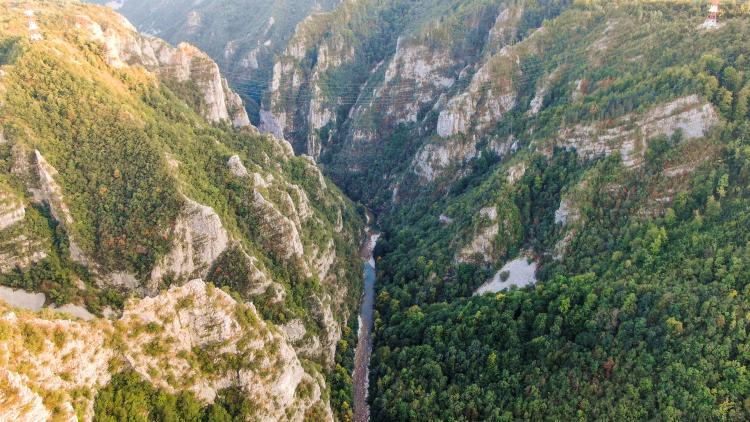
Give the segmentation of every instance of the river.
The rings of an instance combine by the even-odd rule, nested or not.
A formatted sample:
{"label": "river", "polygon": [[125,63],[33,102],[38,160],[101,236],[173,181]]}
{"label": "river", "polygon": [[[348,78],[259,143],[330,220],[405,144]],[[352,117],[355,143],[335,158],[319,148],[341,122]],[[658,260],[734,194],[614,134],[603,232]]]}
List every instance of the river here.
{"label": "river", "polygon": [[376,275],[373,251],[381,234],[372,229],[372,216],[368,211],[367,216],[368,227],[367,232],[367,240],[363,246],[362,253],[364,272],[364,288],[359,318],[358,340],[355,355],[353,378],[354,400],[354,422],[368,422],[370,410],[367,402],[369,382],[369,367],[372,350],[373,309],[374,303]]}

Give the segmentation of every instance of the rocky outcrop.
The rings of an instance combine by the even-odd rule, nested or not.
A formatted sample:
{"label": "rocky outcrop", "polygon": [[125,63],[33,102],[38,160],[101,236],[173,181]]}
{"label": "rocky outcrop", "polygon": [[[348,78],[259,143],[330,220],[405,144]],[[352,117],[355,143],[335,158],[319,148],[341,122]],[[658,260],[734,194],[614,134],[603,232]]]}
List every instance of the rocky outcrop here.
{"label": "rocky outcrop", "polygon": [[232,155],[228,160],[227,165],[229,169],[231,174],[237,177],[242,178],[247,177],[249,174],[247,170],[242,161],[238,155]]}
{"label": "rocky outcrop", "polygon": [[572,200],[566,198],[561,200],[559,208],[555,212],[554,220],[555,224],[559,224],[566,225],[574,223],[578,221],[580,217],[580,211],[574,207]]}
{"label": "rocky outcrop", "polygon": [[257,190],[254,190],[253,203],[261,223],[261,233],[264,245],[274,252],[279,257],[286,260],[290,260],[293,258],[300,258],[304,256],[304,250],[298,229],[294,222],[283,214]]}
{"label": "rocky outcrop", "polygon": [[529,105],[528,115],[532,116],[537,115],[541,111],[544,104],[544,100],[551,88],[558,78],[561,70],[559,68],[538,83],[534,96]]}
{"label": "rocky outcrop", "polygon": [[474,131],[483,131],[492,124],[501,120],[505,113],[515,107],[518,95],[512,83],[512,77],[520,73],[517,67],[519,51],[509,44],[515,38],[518,23],[523,15],[521,7],[502,11],[496,19],[495,24],[488,34],[488,56],[478,63],[478,67],[471,80],[467,89],[449,99],[440,112],[436,130],[438,136],[445,138]]}
{"label": "rocky outcrop", "polygon": [[0,231],[6,229],[23,220],[25,216],[25,208],[19,198],[17,198],[9,192],[4,192],[1,185],[0,188]]}
{"label": "rocky outcrop", "polygon": [[452,87],[456,77],[454,68],[458,65],[451,55],[449,51],[432,49],[426,45],[399,38],[395,54],[386,70],[382,90],[387,95],[392,96],[400,100],[389,102],[385,112],[389,120],[396,124],[401,123],[416,122],[420,110],[426,105],[432,105],[439,95]]}
{"label": "rocky outcrop", "polygon": [[[239,304],[226,293],[199,280],[194,280],[180,287],[174,287],[156,297],[133,301],[127,306],[121,319],[114,323],[105,319],[86,321],[50,318],[49,314],[12,311],[0,302],[0,325],[9,340],[0,343],[0,403],[4,415],[17,415],[19,420],[44,420],[52,412],[66,420],[75,419],[74,403],[84,410],[84,420],[91,420],[94,393],[109,381],[112,371],[124,364],[133,368],[145,380],[168,391],[190,390],[205,403],[212,403],[219,388],[240,387],[256,409],[259,419],[302,421],[307,410],[315,404],[330,414],[329,404],[322,398],[326,383],[318,373],[303,368],[295,352],[278,329],[262,321],[252,305]],[[40,400],[55,392],[56,402]]]}
{"label": "rocky outcrop", "polygon": [[478,229],[475,235],[470,242],[459,251],[457,258],[457,262],[474,262],[479,257],[480,261],[484,263],[488,263],[492,261],[494,254],[494,248],[493,244],[494,240],[499,234],[500,226],[497,222],[498,216],[496,207],[492,206],[480,209],[480,213],[481,219],[488,221],[490,225]]}
{"label": "rocky outcrop", "polygon": [[221,222],[220,218],[212,208],[198,203],[184,197],[185,204],[181,213],[176,222],[172,233],[173,239],[173,246],[170,252],[160,260],[151,273],[151,278],[156,285],[152,285],[153,289],[164,276],[169,274],[176,278],[184,278],[205,277],[211,265],[227,248],[229,244],[229,237]]}
{"label": "rocky outcrop", "polygon": [[[5,416],[12,414],[19,415],[20,420],[47,420],[41,416],[53,413],[62,420],[75,420],[74,400],[82,401],[85,419],[91,420],[93,392],[110,380],[109,363],[115,352],[106,344],[113,331],[109,321],[98,321],[90,323],[60,319],[50,319],[25,312],[12,311],[0,303],[0,323],[8,337],[0,345],[0,380],[6,380],[8,387],[0,387],[0,402]],[[89,392],[85,397],[73,398],[74,391]],[[59,398],[54,402],[39,399],[54,394]]]}
{"label": "rocky outcrop", "polygon": [[[498,55],[480,67],[472,79],[467,92],[462,93],[450,99],[439,115],[436,131],[439,136],[445,138],[460,134],[467,134],[471,129],[482,130],[486,128],[492,123],[500,121],[505,113],[515,107],[517,99],[517,94],[512,86],[511,77],[515,72],[515,59],[511,57],[510,49],[504,49]],[[500,75],[494,75],[495,68],[508,68]]]}
{"label": "rocky outcrop", "polygon": [[139,65],[163,77],[182,83],[190,81],[198,88],[202,100],[199,106],[201,114],[210,122],[228,121],[237,127],[250,126],[249,118],[240,97],[230,89],[226,80],[222,77],[217,64],[205,53],[186,43],[182,43],[174,47],[159,39],[138,34],[133,26],[123,18],[113,26],[111,22],[103,25],[84,15],[78,15],[76,26],[93,41],[103,44],[109,65],[117,68],[129,65]]}
{"label": "rocky outcrop", "polygon": [[313,265],[315,272],[319,280],[324,280],[329,273],[329,271],[332,267],[335,261],[337,256],[334,242],[332,238],[330,238],[324,248],[320,248],[316,245],[314,248],[313,259]]}
{"label": "rocky outcrop", "polygon": [[34,154],[34,158],[38,180],[38,188],[31,189],[35,202],[46,203],[50,208],[51,213],[54,218],[68,229],[69,251],[71,259],[82,265],[88,266],[92,261],[87,257],[79,246],[75,239],[75,234],[70,231],[74,222],[71,212],[63,200],[63,196],[62,189],[54,179],[58,174],[57,170],[47,162],[39,151],[35,149]]}
{"label": "rocky outcrop", "polygon": [[507,175],[506,180],[507,178],[508,183],[512,185],[519,181],[525,175],[526,169],[526,163],[523,161],[509,167],[507,171]]}
{"label": "rocky outcrop", "polygon": [[[271,134],[280,139],[288,135],[303,133],[290,139],[297,151],[317,158],[321,151],[321,131],[335,120],[337,109],[341,103],[335,98],[329,98],[322,87],[327,85],[326,73],[331,70],[354,60],[354,48],[341,34],[331,31],[331,35],[319,39],[319,26],[324,27],[330,24],[330,15],[315,15],[308,18],[296,27],[295,34],[275,61],[269,94],[260,113],[260,130]],[[316,58],[310,66],[307,60],[308,56]]]}
{"label": "rocky outcrop", "polygon": [[0,369],[0,403],[0,411],[2,409],[3,419],[9,421],[45,421],[51,418],[51,412],[44,405],[41,395],[33,391],[29,386],[29,382],[28,378],[17,373],[9,371],[5,369]]}
{"label": "rocky outcrop", "polygon": [[[162,328],[141,334],[128,342],[127,360],[141,376],[156,385],[169,389],[188,389],[207,402],[213,401],[219,389],[234,385],[241,388],[259,406],[264,417],[276,420],[282,419],[287,409],[292,410],[297,401],[295,395],[298,386],[305,381],[316,389],[320,389],[302,367],[294,351],[284,340],[281,334],[262,321],[252,305],[239,304],[223,291],[209,287],[200,280],[194,280],[183,286],[172,288],[165,294],[137,302],[127,308],[120,322],[124,328],[155,324]],[[198,350],[210,350],[210,355],[202,358],[217,362],[235,356],[241,357],[239,367],[210,372],[191,366],[189,358]],[[169,349],[162,355],[153,356],[143,350],[155,341],[168,341]],[[187,385],[172,385],[167,380],[167,374],[173,374],[178,381],[195,380]],[[237,319],[238,312],[242,312],[244,320]],[[160,368],[155,375],[151,368]]]}
{"label": "rocky outcrop", "polygon": [[441,142],[429,143],[423,146],[417,153],[412,162],[412,167],[415,173],[425,182],[432,182],[443,174],[453,166],[461,166],[476,157],[477,152],[474,142],[463,142],[455,141],[453,142]]}
{"label": "rocky outcrop", "polygon": [[284,128],[286,125],[286,116],[282,114],[277,115],[272,112],[265,110],[260,110],[260,124],[258,128],[262,132],[271,134],[278,139],[284,139]]}
{"label": "rocky outcrop", "polygon": [[0,274],[9,272],[17,268],[24,269],[28,268],[32,264],[40,261],[48,256],[47,248],[42,239],[38,239],[26,231],[22,223],[20,223],[5,231],[0,233]]}
{"label": "rocky outcrop", "polygon": [[680,98],[647,111],[642,115],[630,114],[620,118],[608,126],[599,125],[578,125],[561,131],[557,143],[568,148],[574,149],[582,156],[589,158],[619,153],[625,166],[634,167],[642,163],[648,141],[658,136],[670,137],[679,131],[686,140],[704,137],[712,127],[719,123],[719,115],[712,105],[695,95]]}

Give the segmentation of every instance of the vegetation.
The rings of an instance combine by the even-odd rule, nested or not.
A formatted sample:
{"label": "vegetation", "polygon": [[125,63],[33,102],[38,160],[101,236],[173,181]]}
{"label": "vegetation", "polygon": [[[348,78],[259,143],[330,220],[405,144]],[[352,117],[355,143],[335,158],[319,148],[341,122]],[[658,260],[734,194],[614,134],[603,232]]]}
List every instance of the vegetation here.
{"label": "vegetation", "polygon": [[[24,225],[0,233],[0,248],[4,249],[3,238],[9,238],[8,248],[15,248],[16,230],[25,235],[35,234],[48,258],[0,277],[2,284],[44,291],[58,304],[84,299],[90,309],[97,312],[105,305],[120,307],[123,300],[96,287],[96,277],[116,272],[130,273],[145,284],[157,262],[173,247],[173,228],[184,206],[184,196],[213,208],[242,251],[258,259],[256,265],[286,290],[286,304],[257,303],[267,318],[279,322],[302,317],[311,328],[317,325],[309,314],[311,297],[329,287],[307,278],[298,262],[289,262],[270,248],[261,227],[262,216],[252,205],[254,189],[259,189],[276,208],[284,210],[283,195],[288,194],[296,201],[298,193],[288,187],[291,182],[302,188],[312,215],[299,229],[305,250],[333,241],[338,256],[344,258],[333,264],[343,270],[337,282],[357,287],[360,275],[357,260],[357,242],[350,241],[360,222],[356,212],[335,187],[321,187],[303,158],[286,159],[276,141],[251,131],[234,130],[223,124],[210,125],[197,115],[203,100],[195,96],[195,81],[180,84],[172,80],[159,81],[136,66],[116,69],[107,65],[107,54],[101,46],[73,30],[45,30],[46,35],[64,41],[69,54],[59,56],[45,43],[32,43],[13,35],[14,14],[9,14],[2,24],[11,29],[0,36],[0,55],[5,63],[3,85],[2,131],[9,144],[0,144],[0,183],[6,180],[18,193],[37,186],[32,150],[37,149],[58,173],[53,176],[59,186],[72,221],[56,222],[48,208],[28,212]],[[237,154],[248,169],[277,181],[271,186],[255,186],[251,179],[233,176],[226,165],[229,156]],[[242,293],[248,290],[246,274],[239,272],[216,283]],[[82,6],[47,4],[41,19],[58,15],[65,21],[66,8],[87,8]],[[84,265],[71,258],[69,248],[72,243],[79,247],[89,262]],[[351,288],[345,306],[352,306],[357,297],[356,288]],[[338,233],[332,227],[341,218],[344,228]],[[80,289],[79,278],[86,284],[85,290]],[[169,277],[161,282],[179,281]],[[85,13],[95,13],[89,6]]]}
{"label": "vegetation", "polygon": [[343,329],[342,338],[337,345],[336,351],[335,366],[328,376],[328,382],[331,392],[331,406],[335,414],[336,420],[343,422],[350,422],[354,420],[353,379],[354,361],[357,344],[358,324],[358,314],[354,314],[350,319],[349,325]]}
{"label": "vegetation", "polygon": [[[742,228],[749,207],[746,144],[750,139],[746,90],[749,75],[739,70],[748,60],[746,18],[741,9],[727,8],[725,28],[711,32],[695,32],[703,11],[689,3],[578,4],[546,24],[550,38],[541,41],[545,54],[520,64],[530,76],[517,81],[521,98],[518,109],[507,115],[488,136],[516,135],[519,147],[549,145],[561,129],[580,123],[608,124],[629,113],[640,113],[678,97],[695,93],[711,102],[726,123],[703,139],[688,142],[681,134],[649,140],[641,167],[627,168],[618,157],[586,161],[560,149],[548,157],[525,153],[491,159],[484,152],[461,176],[423,187],[405,175],[399,188],[411,198],[380,216],[385,234],[378,248],[380,290],[377,303],[375,347],[370,379],[374,420],[645,420],[746,420],[749,416],[745,328],[748,302],[743,296],[748,287],[748,232]],[[540,264],[537,286],[476,297],[471,293],[506,261],[529,249]],[[485,223],[477,211],[488,205],[496,207],[503,221],[491,265],[455,262],[457,252]],[[561,66],[565,63],[538,116],[525,114],[538,80]],[[555,224],[554,213],[565,195],[582,215],[572,227]],[[601,62],[585,53],[614,22],[607,41],[617,49],[601,51]],[[524,161],[527,173],[513,185],[505,180],[509,167]],[[555,259],[560,240],[572,232],[563,260]],[[591,86],[580,98],[573,93],[578,79]],[[672,176],[665,169],[688,165],[688,175]],[[450,216],[452,223],[439,220],[440,215]]]}
{"label": "vegetation", "polygon": [[241,392],[233,388],[222,390],[213,404],[206,405],[197,400],[193,394],[185,392],[171,394],[142,380],[137,373],[127,370],[113,376],[109,384],[97,394],[94,405],[94,422],[139,422],[154,421],[195,422],[244,422],[254,414],[251,404]]}

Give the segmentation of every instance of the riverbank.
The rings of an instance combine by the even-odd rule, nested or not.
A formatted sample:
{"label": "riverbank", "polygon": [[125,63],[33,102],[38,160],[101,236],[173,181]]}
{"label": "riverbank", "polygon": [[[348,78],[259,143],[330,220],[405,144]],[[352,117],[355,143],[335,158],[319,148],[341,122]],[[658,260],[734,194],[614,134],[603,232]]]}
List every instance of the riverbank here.
{"label": "riverbank", "polygon": [[369,367],[372,350],[372,335],[376,272],[376,265],[373,254],[374,249],[380,236],[372,227],[373,218],[369,212],[367,218],[368,225],[367,232],[367,239],[362,248],[361,256],[363,261],[364,285],[359,318],[358,338],[355,356],[353,375],[354,403],[354,422],[369,422],[368,392],[369,384]]}

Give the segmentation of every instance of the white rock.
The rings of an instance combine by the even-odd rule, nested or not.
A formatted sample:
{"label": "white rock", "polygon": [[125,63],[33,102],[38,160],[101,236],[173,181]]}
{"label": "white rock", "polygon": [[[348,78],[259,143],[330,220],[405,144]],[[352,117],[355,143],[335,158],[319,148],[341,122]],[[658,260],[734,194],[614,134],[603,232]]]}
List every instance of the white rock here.
{"label": "white rock", "polygon": [[0,191],[0,231],[10,227],[19,222],[24,220],[25,216],[25,208],[21,202],[16,199],[4,194]]}
{"label": "white rock", "polygon": [[555,223],[557,224],[568,225],[569,223],[573,223],[578,220],[579,216],[578,210],[574,208],[572,201],[568,199],[561,200],[559,208],[555,211]]}
{"label": "white rock", "polygon": [[490,226],[482,228],[478,232],[464,248],[458,253],[457,260],[459,262],[472,262],[476,256],[480,256],[483,263],[487,263],[491,261],[494,250],[493,244],[494,240],[499,234],[499,224],[495,223]]}
{"label": "white rock", "polygon": [[291,343],[293,343],[303,339],[306,333],[306,330],[301,320],[296,319],[286,324],[284,324],[281,328],[287,340]]}
{"label": "white rock", "polygon": [[69,248],[70,255],[72,260],[85,266],[89,266],[90,261],[79,246],[75,240],[74,234],[70,230],[74,221],[71,213],[64,201],[62,189],[54,179],[58,174],[57,170],[49,164],[38,150],[34,151],[36,167],[39,183],[39,189],[33,191],[34,200],[38,202],[44,202],[48,204],[50,208],[52,216],[58,221],[68,228]]}
{"label": "white rock", "polygon": [[[536,275],[537,265],[535,261],[530,262],[526,255],[509,262],[498,271],[493,278],[481,286],[476,290],[475,295],[481,295],[487,293],[496,293],[514,286],[522,287],[536,283]],[[502,273],[508,273],[508,277],[506,281],[502,281]]]}
{"label": "white rock", "polygon": [[412,166],[413,170],[423,181],[430,182],[445,174],[445,170],[452,166],[456,166],[460,167],[478,155],[474,142],[457,142],[451,142],[429,143],[420,148],[412,162]]}
{"label": "white rock", "polygon": [[300,258],[304,256],[304,248],[297,227],[293,221],[281,213],[271,202],[267,201],[259,191],[254,190],[254,198],[253,203],[259,214],[261,219],[261,231],[264,237],[265,244],[273,250],[280,257],[288,260],[294,257]]}
{"label": "white rock", "polygon": [[684,138],[689,140],[706,136],[710,128],[720,123],[719,115],[711,104],[704,101],[696,95],[690,95],[651,109],[642,116],[631,114],[618,119],[613,127],[601,129],[598,124],[590,125],[579,125],[561,131],[557,143],[568,148],[575,148],[579,155],[589,158],[607,155],[619,152],[626,167],[634,167],[641,164],[647,147],[645,141],[661,135],[669,137],[679,130],[683,133]]}
{"label": "white rock", "polygon": [[44,406],[42,397],[28,386],[28,378],[17,373],[9,371],[5,369],[0,369],[0,384],[6,386],[0,392],[0,404],[2,404],[2,414],[0,420],[7,421],[48,421],[51,417],[51,412]]}
{"label": "white rock", "polygon": [[0,286],[0,299],[9,305],[16,308],[34,311],[40,311],[45,304],[46,298],[43,293],[31,293],[18,289],[18,290],[3,286]]}
{"label": "white rock", "polygon": [[[174,238],[172,249],[166,256],[162,258],[153,270],[151,276],[153,282],[157,282],[169,273],[178,278],[203,277],[207,274],[211,264],[227,249],[229,242],[229,237],[221,222],[220,218],[212,208],[198,203],[188,198],[184,198],[185,204],[182,211],[175,224],[173,234]],[[157,286],[152,284],[152,289]]]}
{"label": "white rock", "polygon": [[278,139],[284,139],[284,130],[286,119],[286,115],[282,114],[278,115],[266,110],[260,110],[260,121],[259,130],[264,133],[269,133]]}
{"label": "white rock", "polygon": [[[112,67],[119,68],[130,65],[140,65],[160,75],[174,78],[179,82],[193,81],[203,98],[203,116],[211,122],[228,121],[237,127],[251,126],[241,98],[229,88],[227,81],[222,77],[217,64],[201,51],[189,44],[182,43],[174,47],[159,39],[139,34],[129,22],[123,20],[120,27],[108,22],[105,31],[100,23],[85,15],[77,15],[78,27],[85,30],[90,39],[103,45],[108,62]],[[199,15],[195,14],[192,18],[194,23],[200,24]]]}
{"label": "white rock", "polygon": [[242,178],[247,177],[249,174],[238,155],[232,155],[228,160],[227,164],[229,168],[231,174],[237,177]]}

